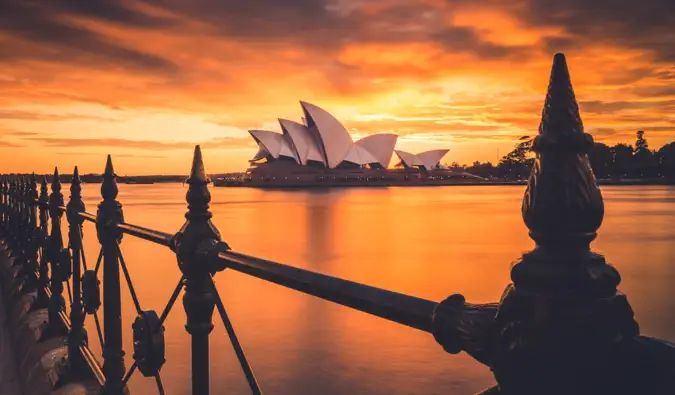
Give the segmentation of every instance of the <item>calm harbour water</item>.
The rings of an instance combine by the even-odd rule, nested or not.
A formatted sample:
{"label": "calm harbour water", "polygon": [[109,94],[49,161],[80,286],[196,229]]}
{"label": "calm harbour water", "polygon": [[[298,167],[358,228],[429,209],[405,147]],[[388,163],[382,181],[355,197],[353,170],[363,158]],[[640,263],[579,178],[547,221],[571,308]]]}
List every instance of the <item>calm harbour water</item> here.
{"label": "calm harbour water", "polygon": [[[509,281],[510,264],[533,246],[519,213],[524,186],[483,187],[459,186],[451,187],[355,189],[316,191],[268,191],[240,188],[211,188],[213,220],[233,250],[363,283],[438,301],[453,293],[461,293],[471,302],[496,302]],[[264,393],[279,395],[316,394],[473,394],[494,383],[490,370],[464,354],[447,355],[430,335],[227,270],[216,275],[218,289]],[[602,188],[605,199],[605,220],[593,247],[621,271],[623,281],[620,287],[629,297],[643,333],[675,341],[675,187],[607,187]],[[121,246],[143,309],[162,311],[180,276],[174,255],[166,248],[125,236]],[[123,204],[126,222],[174,233],[184,222],[186,188],[177,183],[146,185],[120,185],[119,201]],[[167,395],[190,393],[190,346],[182,303],[178,302],[166,322],[166,363],[161,372]],[[215,328],[211,335],[211,393],[250,394],[219,317],[214,313]],[[127,289],[123,283],[123,320],[127,368],[132,362],[131,324],[136,315]],[[130,382],[131,394],[157,394],[154,380],[135,373]],[[99,251],[93,225],[85,224],[85,253],[91,267]],[[100,197],[99,184],[82,184],[88,212],[95,213]],[[86,319],[93,352],[100,355],[93,319]]]}

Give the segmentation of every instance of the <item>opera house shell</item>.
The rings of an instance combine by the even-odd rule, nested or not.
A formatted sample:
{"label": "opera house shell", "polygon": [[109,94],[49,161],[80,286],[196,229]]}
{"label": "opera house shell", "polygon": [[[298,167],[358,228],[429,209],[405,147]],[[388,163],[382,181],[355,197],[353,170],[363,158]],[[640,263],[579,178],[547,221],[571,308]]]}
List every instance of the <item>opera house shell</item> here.
{"label": "opera house shell", "polygon": [[343,125],[328,112],[310,103],[300,102],[305,116],[306,124],[284,119],[278,119],[283,133],[261,130],[249,130],[250,134],[258,144],[259,150],[251,162],[255,162],[264,158],[270,161],[282,159],[291,159],[300,165],[316,165],[330,169],[352,165],[378,167],[387,168],[391,159],[397,139],[395,134],[379,134],[369,136],[355,142]]}
{"label": "opera house shell", "polygon": [[[371,135],[355,141],[343,125],[327,111],[313,104],[301,101],[300,103],[304,114],[303,123],[285,119],[278,119],[282,133],[265,130],[248,130],[258,146],[258,151],[250,161],[251,167],[247,172],[247,181],[285,181],[303,183],[311,181],[338,180],[346,181],[363,179],[367,180],[394,181],[399,178],[409,179],[408,173],[422,173],[426,176],[431,172],[443,170],[450,171],[440,165],[440,161],[449,150],[445,149],[427,151],[417,154],[394,150],[398,135],[386,133]],[[387,169],[395,152],[400,160],[400,169]]]}

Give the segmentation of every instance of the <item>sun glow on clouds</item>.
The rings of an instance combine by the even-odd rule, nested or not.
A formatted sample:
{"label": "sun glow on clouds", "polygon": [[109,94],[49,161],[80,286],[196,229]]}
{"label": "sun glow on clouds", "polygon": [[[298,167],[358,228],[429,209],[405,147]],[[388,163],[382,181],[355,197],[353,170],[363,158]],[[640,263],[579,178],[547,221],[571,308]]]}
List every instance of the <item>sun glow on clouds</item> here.
{"label": "sun glow on clouds", "polygon": [[[412,151],[435,148],[452,148],[447,161],[498,160],[498,152],[507,153],[520,136],[536,134],[553,52],[566,52],[586,128],[603,142],[632,141],[635,130],[644,129],[653,149],[675,137],[675,50],[663,43],[675,41],[675,5],[657,0],[613,0],[614,8],[594,7],[584,0],[568,0],[564,6],[550,0],[487,1],[387,0],[294,1],[254,0],[246,2],[154,0],[33,2],[9,0],[0,14],[0,171],[49,171],[57,164],[67,171],[76,163],[85,172],[100,172],[106,153],[113,153],[119,174],[186,173],[192,144],[202,144],[211,172],[243,170],[256,149],[246,131],[249,127],[278,130],[277,117],[299,120],[302,114],[297,100],[312,101],[334,114],[358,138],[378,132],[398,133],[398,148]],[[648,18],[640,10],[647,7],[653,11]]]}

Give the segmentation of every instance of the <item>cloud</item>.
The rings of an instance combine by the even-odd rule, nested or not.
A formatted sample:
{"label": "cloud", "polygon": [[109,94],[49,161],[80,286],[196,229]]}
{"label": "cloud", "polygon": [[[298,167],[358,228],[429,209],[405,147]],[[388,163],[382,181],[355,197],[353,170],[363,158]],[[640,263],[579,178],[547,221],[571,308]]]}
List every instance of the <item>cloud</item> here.
{"label": "cloud", "polygon": [[598,128],[593,128],[589,130],[589,133],[593,135],[595,137],[600,137],[600,138],[612,136],[613,136],[619,133],[616,129],[607,127],[596,127]]}
{"label": "cloud", "polygon": [[546,42],[546,49],[551,52],[558,51],[576,51],[589,45],[608,44],[650,51],[655,58],[662,62],[675,62],[675,48],[672,44],[675,40],[675,30],[671,27],[675,25],[675,2],[667,0],[645,0],[641,1],[629,0],[568,0],[563,2],[556,0],[528,0],[520,15],[531,25],[564,28],[564,35],[548,38]]}
{"label": "cloud", "polygon": [[93,115],[71,114],[53,114],[19,110],[0,110],[0,119],[15,120],[44,121],[59,121],[82,120],[91,120],[106,121],[110,122],[115,121],[115,119]]}
{"label": "cloud", "polygon": [[[26,137],[25,140],[39,143],[47,147],[75,147],[128,148],[148,150],[167,150],[190,149],[194,148],[195,143],[189,142],[168,142],[152,140],[135,140],[116,138],[70,138],[48,137]],[[249,139],[227,137],[223,137],[214,139],[201,143],[204,147],[217,148],[245,148],[255,146]]]}
{"label": "cloud", "polygon": [[579,103],[582,111],[584,112],[600,114],[615,113],[625,110],[640,109],[652,109],[656,108],[667,109],[675,109],[675,100],[667,100],[665,101],[596,101],[583,101]]}
{"label": "cloud", "polygon": [[[163,155],[141,154],[123,154],[118,153],[114,155],[117,158],[130,158],[153,159],[165,159],[168,157]],[[96,152],[78,151],[61,151],[56,154],[62,155],[66,155],[70,157],[76,157],[84,155],[90,155],[101,156],[101,154]]]}
{"label": "cloud", "polygon": [[25,145],[18,144],[13,142],[5,141],[0,140],[0,148],[5,148],[9,147],[10,148],[18,147],[22,147]]}
{"label": "cloud", "polygon": [[[155,55],[130,48],[118,44],[101,34],[63,18],[62,13],[53,13],[54,2],[34,2],[18,0],[3,1],[3,10],[0,14],[0,32],[15,38],[0,48],[0,62],[4,63],[25,60],[46,60],[54,62],[65,62],[86,63],[93,67],[110,68],[120,67],[158,73],[173,73],[178,71],[178,66],[171,61]],[[104,1],[107,6],[75,5],[73,1],[66,1],[55,7],[64,12],[68,10],[77,15],[99,15],[105,10],[109,11],[115,9],[118,14],[111,14],[114,19],[124,19],[122,9],[110,2]],[[127,20],[133,19],[126,15]]]}
{"label": "cloud", "polygon": [[483,40],[476,29],[465,27],[450,26],[445,28],[439,32],[431,36],[440,43],[446,50],[464,52],[472,54],[481,59],[497,59],[521,56],[521,57],[529,52],[533,52],[533,48],[522,46],[513,46],[499,45]]}

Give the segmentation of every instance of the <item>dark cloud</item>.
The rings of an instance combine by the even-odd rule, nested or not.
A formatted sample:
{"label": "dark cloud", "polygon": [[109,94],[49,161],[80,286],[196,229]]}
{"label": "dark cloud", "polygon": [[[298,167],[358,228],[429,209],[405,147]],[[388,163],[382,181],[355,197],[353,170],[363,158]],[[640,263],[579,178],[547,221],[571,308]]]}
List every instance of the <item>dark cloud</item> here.
{"label": "dark cloud", "polygon": [[476,29],[465,27],[446,27],[441,31],[432,35],[434,39],[450,50],[474,54],[479,58],[484,59],[497,59],[515,56],[521,56],[532,49],[528,47],[518,46],[507,46],[499,45],[485,41],[480,36]]}
{"label": "dark cloud", "polygon": [[[0,14],[0,31],[28,44],[24,46],[16,42],[12,45],[3,45],[0,49],[0,62],[23,60],[50,60],[48,61],[86,63],[92,66],[104,68],[127,68],[157,72],[178,72],[178,66],[171,61],[158,56],[122,46],[93,31],[69,22],[58,13],[51,12],[50,8],[57,2],[26,2],[18,0],[4,0]],[[89,14],[97,7],[85,6],[81,9],[71,5],[64,8],[77,11],[90,7]]]}
{"label": "dark cloud", "polygon": [[669,0],[568,0],[564,1],[554,0],[528,0],[520,15],[528,23],[539,26],[564,28],[566,38],[548,38],[545,42],[545,47],[548,52],[567,51],[582,48],[590,44],[613,44],[618,46],[651,51],[662,62],[675,62],[675,27],[675,1]]}
{"label": "dark cloud", "polygon": [[670,68],[672,69],[662,70],[656,73],[656,78],[669,81],[671,80],[675,80],[675,68]]}
{"label": "dark cloud", "polygon": [[163,27],[175,25],[177,21],[163,17],[151,16],[129,7],[123,2],[119,0],[99,0],[93,1],[71,0],[39,1],[24,1],[24,3],[29,2],[33,4],[39,4],[51,13],[58,13],[66,15],[73,15],[110,22],[133,27]]}

